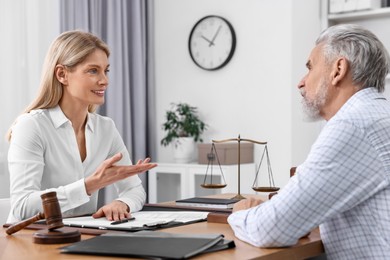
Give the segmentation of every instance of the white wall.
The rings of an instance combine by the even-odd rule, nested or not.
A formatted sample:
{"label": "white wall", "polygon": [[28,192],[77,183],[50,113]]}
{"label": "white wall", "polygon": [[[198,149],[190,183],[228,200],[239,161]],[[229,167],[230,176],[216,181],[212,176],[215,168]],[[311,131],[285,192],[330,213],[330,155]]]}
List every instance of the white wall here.
{"label": "white wall", "polygon": [[[201,117],[210,127],[204,135],[204,141],[209,142],[213,139],[233,138],[238,136],[268,142],[271,162],[276,185],[283,186],[288,180],[290,167],[303,161],[320,127],[303,123],[300,106],[300,100],[296,86],[301,76],[306,72],[304,64],[316,38],[320,31],[319,0],[275,0],[271,1],[245,0],[165,0],[155,2],[156,88],[157,125],[161,126],[164,120],[165,111],[170,108],[170,102],[186,102],[198,107]],[[221,70],[211,72],[200,69],[191,60],[188,50],[188,38],[192,27],[200,18],[211,14],[223,16],[233,24],[237,38],[236,51],[230,63]],[[171,147],[158,146],[158,162],[172,162]],[[164,133],[160,127],[157,137],[159,143]],[[259,146],[254,157],[260,159]]]}
{"label": "white wall", "polygon": [[310,51],[314,47],[316,39],[324,28],[322,28],[322,15],[328,11],[322,12],[321,0],[294,0],[292,7],[292,22],[291,31],[292,43],[290,51],[292,56],[291,70],[293,90],[291,94],[291,115],[292,119],[291,130],[291,138],[292,136],[290,151],[292,158],[291,163],[292,167],[298,165],[304,161],[309,151],[312,144],[318,136],[324,121],[315,123],[304,121],[301,106],[301,96],[296,87],[300,79],[307,73],[307,69],[305,65]]}
{"label": "white wall", "polygon": [[[157,89],[156,112],[158,127],[162,124],[164,115],[171,102],[183,101],[198,107],[202,118],[210,125],[204,136],[205,143],[215,139],[235,137],[249,138],[269,142],[269,150],[276,184],[281,186],[287,183],[290,166],[298,164],[303,161],[319,129],[318,124],[309,124],[302,122],[299,96],[295,87],[301,76],[306,72],[304,64],[314,41],[319,32],[319,0],[165,0],[155,2],[156,85]],[[33,98],[37,90],[44,55],[50,43],[59,34],[58,0],[0,0],[0,35],[4,36],[0,50],[0,77],[3,81],[0,85],[0,135],[4,136],[11,122]],[[191,28],[199,19],[210,14],[216,14],[227,18],[234,26],[237,36],[237,47],[233,59],[225,68],[213,72],[203,71],[192,62],[188,52],[188,39]],[[0,197],[9,197],[9,179],[6,168],[6,154],[8,145],[4,138],[0,138]],[[169,148],[159,147],[157,162],[172,162],[172,154]],[[164,135],[160,127],[156,139],[158,143]],[[24,43],[29,45],[28,52],[22,52]],[[255,158],[259,157],[258,150]]]}
{"label": "white wall", "polygon": [[51,42],[59,33],[59,20],[58,1],[48,0],[0,0],[0,34],[2,37],[0,53],[1,60],[0,65],[0,75],[1,80],[0,89],[0,154],[0,197],[9,197],[9,177],[7,167],[7,159],[8,143],[5,139],[6,132],[16,117],[28,104],[34,97],[37,92],[43,60],[46,52]]}

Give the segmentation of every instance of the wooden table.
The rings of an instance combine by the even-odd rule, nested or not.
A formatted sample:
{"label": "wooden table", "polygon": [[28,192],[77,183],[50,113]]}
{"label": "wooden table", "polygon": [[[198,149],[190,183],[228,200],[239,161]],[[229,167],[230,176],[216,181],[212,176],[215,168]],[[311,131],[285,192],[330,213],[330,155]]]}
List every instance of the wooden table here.
{"label": "wooden table", "polygon": [[[193,259],[270,259],[274,260],[289,259],[304,259],[308,257],[319,255],[323,252],[323,247],[320,238],[318,230],[312,231],[309,237],[301,239],[294,247],[285,248],[265,249],[252,246],[235,238],[228,224],[202,222],[194,224],[166,229],[161,231],[173,233],[223,233],[227,239],[235,239],[236,248],[221,251],[202,255],[196,257]],[[121,259],[117,257],[101,257],[81,255],[61,254],[57,248],[68,244],[59,244],[45,245],[33,243],[32,235],[37,230],[24,229],[12,235],[6,235],[4,227],[0,237],[0,259],[17,259],[40,260],[67,259]],[[82,234],[82,240],[94,237],[93,236]]]}
{"label": "wooden table", "polygon": [[[192,224],[159,230],[172,233],[190,233],[194,234],[211,233],[219,233],[224,234],[225,238],[234,240],[236,245],[235,248],[207,254],[197,256],[193,259],[258,259],[281,260],[286,259],[290,260],[299,259],[303,259],[314,256],[321,255],[324,251],[320,236],[318,229],[312,231],[308,237],[300,239],[298,243],[294,246],[285,248],[258,248],[250,245],[236,238],[235,237],[232,230],[228,224],[220,223],[201,222]],[[7,235],[4,227],[0,237],[0,259],[21,259],[36,260],[69,259],[113,259],[117,260],[122,258],[114,257],[110,257],[63,254],[59,252],[58,248],[68,244],[59,244],[45,245],[33,243],[33,234],[37,230],[25,229],[11,235]],[[86,234],[82,234],[82,240],[92,238],[94,235]],[[30,227],[37,226],[39,224],[34,224]],[[104,233],[108,231],[98,231]],[[96,233],[95,229],[92,233]]]}

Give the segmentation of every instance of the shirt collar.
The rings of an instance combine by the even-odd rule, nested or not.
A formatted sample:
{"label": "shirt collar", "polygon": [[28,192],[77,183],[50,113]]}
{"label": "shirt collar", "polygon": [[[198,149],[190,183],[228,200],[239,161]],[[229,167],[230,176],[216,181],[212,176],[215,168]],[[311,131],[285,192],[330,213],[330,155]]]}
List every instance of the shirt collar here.
{"label": "shirt collar", "polygon": [[345,111],[354,106],[357,105],[362,102],[366,102],[370,100],[379,99],[386,99],[383,95],[383,94],[378,92],[376,88],[370,87],[368,88],[364,88],[360,90],[350,97],[347,101],[340,109],[336,114],[341,114]]}
{"label": "shirt collar", "polygon": [[[58,105],[53,108],[49,109],[48,109],[52,121],[55,128],[59,128],[60,127],[64,124],[68,122],[71,124],[71,122],[65,115],[61,109],[59,105]],[[94,130],[94,128],[91,116],[90,112],[89,114],[88,112],[87,117],[86,129],[90,129],[92,133]]]}
{"label": "shirt collar", "polygon": [[382,93],[379,93],[375,88],[371,87],[367,88],[365,88],[355,93],[346,103],[348,105],[352,105],[358,102],[370,100],[379,99],[385,99],[385,98]]}
{"label": "shirt collar", "polygon": [[61,109],[59,105],[58,105],[53,108],[48,109],[52,121],[55,128],[58,128],[67,122],[71,123],[70,121],[65,115]]}

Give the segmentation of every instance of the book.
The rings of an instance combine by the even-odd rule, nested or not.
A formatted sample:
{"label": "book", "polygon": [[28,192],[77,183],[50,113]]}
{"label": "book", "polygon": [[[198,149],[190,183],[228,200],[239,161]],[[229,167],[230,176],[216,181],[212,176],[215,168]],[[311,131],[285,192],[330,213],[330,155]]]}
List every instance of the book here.
{"label": "book", "polygon": [[105,217],[96,219],[91,216],[87,216],[68,218],[64,218],[63,222],[65,226],[83,228],[90,228],[106,230],[136,231],[145,230],[153,230],[158,228],[162,228],[187,224],[206,220],[209,212],[189,211],[141,211],[139,212],[135,212],[131,214],[134,219],[116,224],[106,219]]}
{"label": "book", "polygon": [[180,200],[176,200],[176,205],[194,207],[214,208],[218,208],[231,209],[235,203],[239,201],[238,199],[231,199],[211,198],[199,197],[195,197],[193,198],[184,199]]}
{"label": "book", "polygon": [[211,252],[234,247],[234,241],[225,240],[223,234],[177,234],[154,231],[141,231],[134,233],[108,233],[89,239],[85,240],[60,248],[61,253],[98,255],[130,257],[154,258],[173,259],[186,259],[202,253]]}

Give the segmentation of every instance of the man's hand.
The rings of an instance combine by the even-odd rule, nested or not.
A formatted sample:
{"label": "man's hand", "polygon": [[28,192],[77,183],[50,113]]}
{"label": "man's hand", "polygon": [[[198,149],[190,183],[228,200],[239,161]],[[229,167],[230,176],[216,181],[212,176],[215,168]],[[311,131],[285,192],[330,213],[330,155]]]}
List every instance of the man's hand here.
{"label": "man's hand", "polygon": [[237,212],[236,211],[248,209],[256,206],[262,203],[263,201],[261,199],[257,199],[253,198],[249,197],[251,198],[244,199],[234,204],[233,208],[233,212]]}

